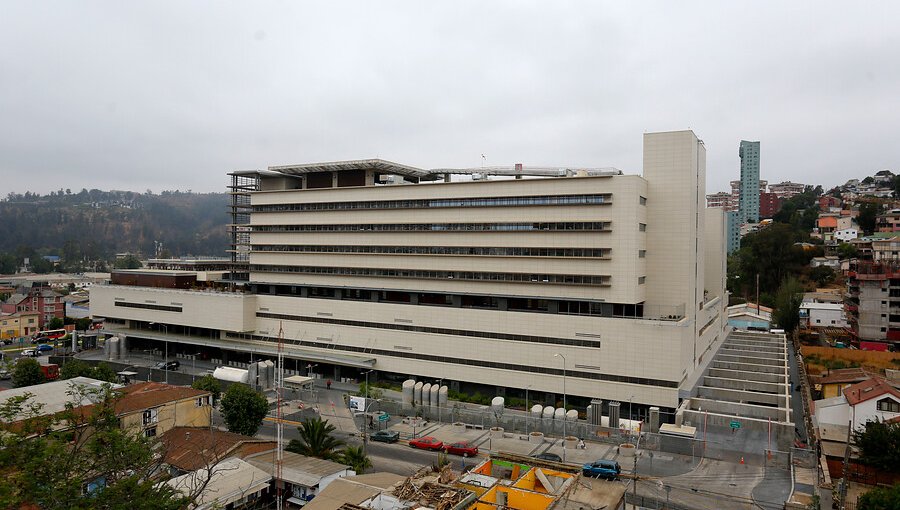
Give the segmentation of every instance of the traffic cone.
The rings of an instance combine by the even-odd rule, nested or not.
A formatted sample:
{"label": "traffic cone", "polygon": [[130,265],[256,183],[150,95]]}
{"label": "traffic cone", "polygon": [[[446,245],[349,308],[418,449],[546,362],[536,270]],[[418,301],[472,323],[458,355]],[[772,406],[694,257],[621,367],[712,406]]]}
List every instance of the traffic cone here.
{"label": "traffic cone", "polygon": [[742,456],[741,455],[740,464],[744,464],[745,463],[744,461],[744,457]]}

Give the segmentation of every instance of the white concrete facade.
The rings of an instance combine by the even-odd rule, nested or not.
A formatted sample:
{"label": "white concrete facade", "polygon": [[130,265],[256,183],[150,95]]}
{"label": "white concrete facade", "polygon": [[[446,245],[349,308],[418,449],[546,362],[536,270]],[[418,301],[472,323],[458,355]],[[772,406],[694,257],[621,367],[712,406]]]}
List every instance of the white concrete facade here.
{"label": "white concrete facade", "polygon": [[[723,211],[705,208],[705,146],[691,131],[644,134],[644,176],[618,175],[296,189],[295,181],[278,176],[252,194],[250,276],[255,293],[211,293],[119,286],[93,287],[91,296],[94,315],[113,318],[113,326],[139,336],[141,323],[154,322],[219,330],[215,343],[224,349],[243,350],[249,345],[271,346],[283,326],[287,357],[313,360],[325,355],[354,357],[379,371],[561,394],[565,370],[567,394],[675,408],[684,385],[726,337],[725,249],[726,227]],[[158,304],[183,308],[178,313],[115,303]],[[592,196],[590,204],[574,197]]]}

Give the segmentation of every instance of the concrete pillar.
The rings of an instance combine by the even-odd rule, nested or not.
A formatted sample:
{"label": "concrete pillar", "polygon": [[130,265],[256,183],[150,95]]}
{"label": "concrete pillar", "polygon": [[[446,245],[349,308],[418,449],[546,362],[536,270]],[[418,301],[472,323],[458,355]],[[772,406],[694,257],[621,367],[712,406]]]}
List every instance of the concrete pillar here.
{"label": "concrete pillar", "polygon": [[601,426],[602,409],[603,399],[592,399],[588,408],[588,415],[589,423],[595,426]]}
{"label": "concrete pillar", "polygon": [[332,178],[332,187],[337,189],[338,185],[338,172],[331,172]]}

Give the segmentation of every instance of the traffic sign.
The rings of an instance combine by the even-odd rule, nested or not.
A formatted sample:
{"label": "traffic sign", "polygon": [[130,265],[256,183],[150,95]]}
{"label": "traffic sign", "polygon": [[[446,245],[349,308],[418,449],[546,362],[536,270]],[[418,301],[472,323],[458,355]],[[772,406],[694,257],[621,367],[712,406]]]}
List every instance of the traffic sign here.
{"label": "traffic sign", "polygon": [[378,416],[378,421],[385,422],[383,421],[387,421],[390,419],[390,415],[386,413],[385,413]]}
{"label": "traffic sign", "polygon": [[740,429],[741,427],[741,423],[737,421],[731,421],[730,423],[730,427],[733,429]]}

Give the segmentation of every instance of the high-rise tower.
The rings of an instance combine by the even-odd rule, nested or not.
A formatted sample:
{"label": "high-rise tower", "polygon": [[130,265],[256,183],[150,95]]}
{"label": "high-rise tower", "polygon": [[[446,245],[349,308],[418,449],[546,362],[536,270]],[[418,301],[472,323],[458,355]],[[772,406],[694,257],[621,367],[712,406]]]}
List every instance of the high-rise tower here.
{"label": "high-rise tower", "polygon": [[739,208],[739,223],[759,223],[760,206],[759,157],[760,141],[748,141],[742,140],[740,144],[739,155],[741,159],[741,170]]}

